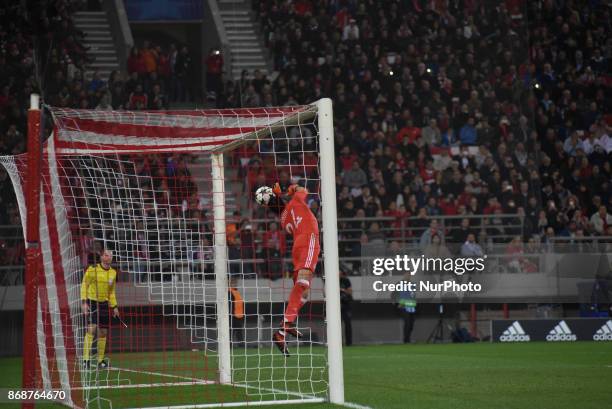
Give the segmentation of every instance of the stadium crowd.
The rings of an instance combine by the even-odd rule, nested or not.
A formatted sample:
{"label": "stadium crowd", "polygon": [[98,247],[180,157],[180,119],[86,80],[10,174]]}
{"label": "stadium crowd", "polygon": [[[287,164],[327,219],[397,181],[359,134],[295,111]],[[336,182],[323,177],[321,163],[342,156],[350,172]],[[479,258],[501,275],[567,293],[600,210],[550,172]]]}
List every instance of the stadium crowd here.
{"label": "stadium crowd", "polygon": [[[31,93],[40,91],[41,82],[48,81],[53,82],[45,75],[57,71],[64,75],[69,71],[75,71],[88,62],[87,52],[82,42],[83,34],[73,25],[72,14],[77,3],[66,0],[32,2],[28,9],[20,2],[5,2],[0,10],[0,154],[14,155],[25,152],[27,124],[26,114]],[[10,180],[4,168],[0,166],[0,225],[19,226],[20,220]],[[4,265],[18,265],[23,263],[23,240],[20,232],[13,229],[2,229],[4,240],[0,241],[0,262]],[[49,56],[49,63],[44,65],[44,70],[38,70],[38,64],[44,61],[42,55]]]}
{"label": "stadium crowd", "polygon": [[[345,218],[387,216],[395,218],[425,246],[432,240],[423,233],[429,222],[426,216],[458,216],[454,229],[438,228],[435,236],[471,247],[467,238],[472,232],[479,241],[496,230],[505,230],[510,237],[509,251],[525,242],[534,247],[555,237],[612,236],[611,154],[612,150],[610,104],[610,8],[601,2],[531,2],[511,0],[494,3],[475,1],[398,1],[256,0],[252,2],[279,75],[273,82],[255,70],[253,78],[244,77],[240,87],[248,96],[242,102],[267,105],[304,104],[328,95],[334,99],[335,133],[339,176],[337,184],[339,216]],[[485,226],[477,219],[462,219],[460,215],[517,215],[524,226],[516,232],[507,226],[518,219],[506,216],[498,225]],[[369,241],[381,235],[378,223],[372,223],[353,234],[353,241]],[[230,95],[237,87],[229,82],[227,89]]]}
{"label": "stadium crowd", "polygon": [[[164,48],[143,40],[140,48],[134,47],[128,61],[128,72],[113,71],[109,78],[102,78],[99,72],[94,71],[89,77],[85,76],[86,66],[93,61],[84,42],[85,34],[75,26],[73,16],[76,11],[100,8],[96,1],[43,0],[29,3],[27,8],[20,2],[8,3],[0,9],[0,155],[13,155],[25,152],[27,125],[27,110],[31,93],[38,92],[42,94],[46,104],[58,107],[104,110],[117,109],[166,109],[172,101],[183,102],[191,99],[189,83],[193,81],[193,63],[188,48],[183,46],[179,50],[173,43]],[[12,185],[6,171],[0,165],[0,226],[16,226],[21,224]],[[18,228],[3,228],[0,233],[0,262],[4,265],[19,265],[23,263],[24,250],[22,236]],[[156,163],[150,166],[165,166],[171,173],[170,164],[184,162],[178,155],[167,166]],[[146,165],[154,159],[150,157]],[[170,191],[170,196],[176,196]]]}
{"label": "stadium crowd", "polygon": [[[495,4],[475,0],[453,1],[295,0],[253,0],[253,6],[279,75],[270,80],[261,71],[245,72],[239,81],[227,81],[215,94],[218,107],[300,105],[327,96],[334,99],[339,217],[346,218],[385,216],[396,220],[391,226],[424,248],[438,239],[461,244],[456,251],[474,251],[475,245],[500,231],[514,237],[507,247],[536,246],[555,237],[612,236],[610,105],[610,8],[600,1],[569,2],[508,0]],[[77,3],[66,0],[48,0],[29,17],[20,5],[4,8],[0,17],[0,152],[13,154],[25,151],[26,109],[30,92],[43,87],[46,101],[55,106],[97,109],[165,109],[171,101],[188,101],[194,61],[186,48],[162,47],[144,42],[130,54],[127,73],[114,72],[107,80],[96,73],[88,80],[82,74],[89,57],[71,17]],[[351,254],[361,243],[381,239],[398,239],[376,223],[342,223],[351,244],[343,254]],[[0,201],[0,224],[18,224],[17,208],[6,203],[12,190],[3,169],[0,173]],[[456,223],[441,227],[432,226],[434,216],[457,216]],[[490,226],[469,215],[500,215]],[[253,176],[257,160],[251,160],[243,174]],[[34,56],[34,39],[47,57]],[[40,77],[36,75],[36,61],[43,63]],[[243,230],[252,223],[242,221]],[[513,228],[520,219],[521,230]]]}

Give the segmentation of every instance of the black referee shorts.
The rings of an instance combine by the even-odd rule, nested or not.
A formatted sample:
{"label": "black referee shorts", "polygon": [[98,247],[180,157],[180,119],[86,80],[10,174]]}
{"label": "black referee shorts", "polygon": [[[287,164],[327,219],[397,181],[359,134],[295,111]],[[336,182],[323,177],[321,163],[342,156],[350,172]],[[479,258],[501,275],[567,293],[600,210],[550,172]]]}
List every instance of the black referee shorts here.
{"label": "black referee shorts", "polygon": [[89,317],[89,324],[93,324],[98,326],[100,328],[109,328],[110,316],[111,313],[108,302],[99,302],[90,300],[88,301],[90,310]]}

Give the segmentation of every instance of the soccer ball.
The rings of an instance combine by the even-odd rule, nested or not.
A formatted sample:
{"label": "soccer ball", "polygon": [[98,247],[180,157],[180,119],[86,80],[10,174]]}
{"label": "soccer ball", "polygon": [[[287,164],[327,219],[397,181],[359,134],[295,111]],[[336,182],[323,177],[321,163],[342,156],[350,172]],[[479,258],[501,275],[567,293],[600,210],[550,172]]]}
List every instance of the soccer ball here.
{"label": "soccer ball", "polygon": [[273,189],[268,186],[261,186],[256,190],[255,195],[255,200],[257,204],[262,205],[267,205],[272,197],[274,197],[274,194],[272,190]]}

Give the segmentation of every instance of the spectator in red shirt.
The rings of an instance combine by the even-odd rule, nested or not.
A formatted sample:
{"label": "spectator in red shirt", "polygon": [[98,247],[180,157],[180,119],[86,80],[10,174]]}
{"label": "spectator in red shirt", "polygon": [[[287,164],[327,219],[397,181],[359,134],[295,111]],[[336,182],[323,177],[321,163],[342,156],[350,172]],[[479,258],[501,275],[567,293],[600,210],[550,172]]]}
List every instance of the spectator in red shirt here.
{"label": "spectator in red shirt", "polygon": [[208,98],[216,99],[217,95],[220,93],[222,85],[222,76],[224,61],[223,56],[219,48],[211,48],[207,57],[206,62],[207,71],[206,76],[206,83],[208,95]]}
{"label": "spectator in red shirt", "polygon": [[346,25],[348,24],[349,20],[351,17],[348,11],[346,6],[344,6],[337,12],[335,16],[335,20],[337,25],[340,30],[343,30]]}
{"label": "spectator in red shirt", "polygon": [[538,267],[529,260],[524,256],[524,251],[523,244],[520,236],[515,236],[512,240],[508,245],[505,252],[507,257],[508,266],[518,272],[529,272],[527,273],[537,272]]}
{"label": "spectator in red shirt", "polygon": [[246,187],[249,192],[254,193],[257,185],[258,185],[257,181],[261,174],[265,179],[265,173],[261,165],[261,161],[257,158],[251,160],[248,168],[246,178],[246,183],[247,181]]}
{"label": "spectator in red shirt", "polygon": [[435,182],[436,176],[436,172],[434,168],[433,167],[433,162],[430,158],[425,161],[425,166],[420,170],[420,174],[424,184],[432,184]]}
{"label": "spectator in red shirt", "polygon": [[450,193],[445,197],[440,200],[438,205],[442,211],[443,214],[449,216],[458,214],[458,205],[457,201],[452,193]]}
{"label": "spectator in red shirt", "polygon": [[341,168],[343,172],[351,170],[353,164],[357,159],[358,158],[356,154],[352,153],[349,147],[348,146],[344,146],[340,152],[340,156]]}
{"label": "spectator in red shirt", "polygon": [[142,110],[147,109],[148,105],[148,96],[144,93],[142,85],[138,83],[135,90],[130,94],[129,99],[129,105],[130,109],[135,110]]}
{"label": "spectator in red shirt", "polygon": [[170,57],[167,53],[162,50],[161,46],[157,46],[156,51],[158,55],[158,63],[157,67],[160,78],[164,81],[166,88],[168,88],[167,82],[171,75],[171,64]]}
{"label": "spectator in red shirt", "polygon": [[501,210],[502,208],[501,204],[498,201],[497,197],[492,196],[488,200],[488,204],[483,210],[483,214],[490,215],[490,214],[494,214],[496,210]]}
{"label": "spectator in red shirt", "polygon": [[294,5],[295,11],[297,15],[302,16],[306,15],[306,13],[312,13],[312,4],[310,1],[306,0],[297,0]]}
{"label": "spectator in red shirt", "polygon": [[405,127],[401,128],[397,134],[395,139],[396,139],[397,144],[401,144],[405,136],[408,136],[410,143],[414,143],[421,135],[421,128],[415,127],[414,128],[412,120],[408,120]]}
{"label": "spectator in red shirt", "polygon": [[131,74],[135,72],[138,73],[139,76],[145,73],[146,71],[144,60],[138,48],[137,47],[133,47],[130,55],[127,62],[128,68],[128,73]]}

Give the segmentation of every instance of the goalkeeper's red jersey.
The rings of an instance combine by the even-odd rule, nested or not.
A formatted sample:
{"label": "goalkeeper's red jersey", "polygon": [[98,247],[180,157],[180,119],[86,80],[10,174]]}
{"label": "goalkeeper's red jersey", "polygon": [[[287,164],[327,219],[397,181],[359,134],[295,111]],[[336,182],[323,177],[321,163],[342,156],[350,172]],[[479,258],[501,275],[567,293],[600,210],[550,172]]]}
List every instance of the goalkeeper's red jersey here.
{"label": "goalkeeper's red jersey", "polygon": [[307,191],[303,190],[295,193],[290,201],[285,207],[281,215],[281,225],[284,230],[293,236],[294,242],[293,247],[308,247],[312,235],[318,240],[319,234],[318,221],[306,203]]}

